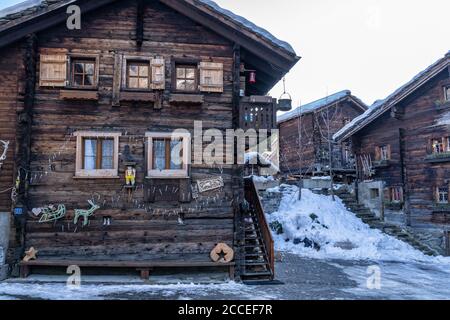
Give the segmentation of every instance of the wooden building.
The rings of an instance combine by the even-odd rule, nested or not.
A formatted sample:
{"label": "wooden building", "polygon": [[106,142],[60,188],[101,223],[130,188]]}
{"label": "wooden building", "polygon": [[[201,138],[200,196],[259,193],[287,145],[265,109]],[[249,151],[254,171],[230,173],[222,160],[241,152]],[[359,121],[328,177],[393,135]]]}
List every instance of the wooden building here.
{"label": "wooden building", "polygon": [[[83,267],[128,267],[141,270],[144,278],[152,268],[186,267],[237,268],[240,277],[264,276],[273,277],[273,243],[251,183],[244,189],[243,164],[210,165],[191,161],[196,152],[194,121],[202,121],[203,130],[215,129],[223,133],[229,129],[276,129],[276,100],[264,96],[300,60],[291,46],[248,21],[206,0],[62,0],[47,1],[0,18],[0,140],[10,140],[9,150],[0,172],[0,191],[13,188],[12,204],[10,192],[0,193],[0,210],[14,214],[8,262],[13,265],[22,259],[26,250],[32,247],[38,251],[37,259],[21,263],[24,276],[31,268],[76,265]],[[244,218],[240,205],[246,197],[251,207],[244,212],[254,219]],[[245,230],[263,231],[261,237],[245,238]],[[81,29],[76,28],[78,7],[81,13]],[[174,137],[175,129],[185,129]]]}
{"label": "wooden building", "polygon": [[450,54],[447,55],[423,71],[384,100],[378,101],[363,115],[352,122],[335,135],[335,139],[339,142],[347,141],[353,146],[353,150],[358,160],[358,191],[360,201],[368,206],[383,219],[409,227],[419,236],[423,236],[424,241],[440,252],[450,254],[448,233],[450,226],[449,184],[450,180],[450,150],[449,146],[450,126],[450,88],[449,67]]}
{"label": "wooden building", "polygon": [[[280,156],[281,170],[284,175],[296,176],[302,173],[307,175],[330,174],[330,163],[334,172],[338,174],[344,172],[355,171],[354,162],[349,149],[346,144],[336,144],[332,139],[333,135],[349,122],[366,111],[367,107],[361,100],[352,95],[350,91],[345,90],[297,108],[278,117],[278,123],[280,138]],[[332,155],[330,161],[330,150]]]}

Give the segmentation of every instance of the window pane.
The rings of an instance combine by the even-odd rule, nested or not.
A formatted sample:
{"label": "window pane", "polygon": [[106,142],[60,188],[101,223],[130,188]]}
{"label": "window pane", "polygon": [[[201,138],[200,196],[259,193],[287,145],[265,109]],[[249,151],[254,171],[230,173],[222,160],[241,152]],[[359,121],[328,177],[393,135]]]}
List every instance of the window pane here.
{"label": "window pane", "polygon": [[83,73],[84,69],[84,67],[83,63],[79,62],[75,62],[74,67],[74,73]]}
{"label": "window pane", "polygon": [[178,67],[177,70],[177,78],[181,78],[181,79],[185,78],[185,68]]}
{"label": "window pane", "polygon": [[129,75],[132,76],[138,76],[138,66],[136,65],[129,65]]}
{"label": "window pane", "polygon": [[81,86],[83,85],[83,75],[74,75],[74,85]]}
{"label": "window pane", "polygon": [[186,86],[186,81],[184,80],[177,80],[177,84],[176,85],[178,90],[185,90]]}
{"label": "window pane", "polygon": [[149,88],[148,79],[149,78],[140,78],[139,81],[139,88],[144,88],[142,89]]}
{"label": "window pane", "polygon": [[170,169],[174,170],[178,170],[182,169],[183,162],[182,152],[183,154],[183,147],[182,140],[172,140],[170,144],[171,155],[170,168]]}
{"label": "window pane", "polygon": [[166,169],[165,165],[166,161],[165,150],[165,140],[163,139],[155,139],[153,142],[154,154],[153,165],[154,169],[159,170],[164,170]]}
{"label": "window pane", "polygon": [[195,80],[186,80],[185,83],[185,90],[190,91],[195,91]]}
{"label": "window pane", "polygon": [[84,85],[89,86],[94,85],[94,76],[88,75],[89,76],[85,76],[84,83]]}
{"label": "window pane", "polygon": [[450,86],[446,88],[446,100],[449,101],[450,101]]}
{"label": "window pane", "polygon": [[85,139],[84,142],[84,169],[87,170],[92,170],[96,169],[96,165],[97,145],[97,140],[95,139]]}
{"label": "window pane", "polygon": [[107,140],[103,140],[102,143],[102,154],[101,169],[114,169],[113,163],[114,147],[114,140],[109,139]]}
{"label": "window pane", "polygon": [[129,82],[128,87],[131,88],[138,88],[138,78],[129,78]]}
{"label": "window pane", "polygon": [[186,71],[186,78],[189,79],[195,79],[195,69],[193,68],[187,68]]}
{"label": "window pane", "polygon": [[94,75],[94,70],[95,68],[93,63],[86,63],[85,66],[85,73],[89,75]]}
{"label": "window pane", "polygon": [[139,69],[139,76],[142,77],[148,77],[148,75],[149,67],[147,66],[140,66]]}

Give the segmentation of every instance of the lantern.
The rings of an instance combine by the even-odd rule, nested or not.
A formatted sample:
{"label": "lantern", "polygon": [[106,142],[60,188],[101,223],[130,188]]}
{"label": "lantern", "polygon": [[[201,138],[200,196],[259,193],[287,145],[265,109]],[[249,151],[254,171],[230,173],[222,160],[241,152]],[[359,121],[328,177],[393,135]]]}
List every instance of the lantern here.
{"label": "lantern", "polygon": [[249,83],[251,84],[255,84],[256,82],[256,71],[250,71],[249,74]]}

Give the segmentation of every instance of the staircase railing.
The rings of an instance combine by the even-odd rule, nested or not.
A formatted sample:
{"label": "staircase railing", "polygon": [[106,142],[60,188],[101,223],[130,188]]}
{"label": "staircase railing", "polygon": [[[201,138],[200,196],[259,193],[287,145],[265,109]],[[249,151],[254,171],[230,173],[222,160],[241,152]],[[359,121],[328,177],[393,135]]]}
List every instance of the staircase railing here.
{"label": "staircase railing", "polygon": [[263,207],[260,200],[256,187],[252,178],[245,178],[245,197],[247,201],[252,205],[255,211],[261,231],[264,243],[266,248],[268,261],[272,272],[273,278],[275,274],[275,256],[274,241],[268,224],[264,212]]}

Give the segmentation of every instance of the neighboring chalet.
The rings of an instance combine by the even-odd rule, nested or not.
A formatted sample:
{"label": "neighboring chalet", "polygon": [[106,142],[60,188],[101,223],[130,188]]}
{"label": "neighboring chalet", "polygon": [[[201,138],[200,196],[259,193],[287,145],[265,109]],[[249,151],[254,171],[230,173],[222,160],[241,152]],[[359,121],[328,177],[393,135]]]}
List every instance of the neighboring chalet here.
{"label": "neighboring chalet", "polygon": [[332,168],[336,174],[354,172],[354,159],[346,143],[336,145],[332,140],[332,136],[344,126],[357,117],[364,113],[367,109],[366,105],[349,91],[345,90],[297,108],[278,117],[278,125],[280,132],[280,154],[281,172],[286,176],[295,176],[300,174],[313,175],[328,175],[330,171],[330,150],[332,155],[331,160]]}
{"label": "neighboring chalet", "polygon": [[347,142],[352,145],[354,153],[357,157],[358,177],[358,194],[360,202],[368,206],[383,219],[409,227],[426,241],[429,245],[443,253],[450,254],[449,240],[450,220],[450,199],[449,195],[450,179],[450,52],[447,55],[419,74],[384,100],[376,102],[367,112],[353,121],[336,134],[334,138],[339,142]]}
{"label": "neighboring chalet", "polygon": [[[26,276],[31,269],[65,267],[73,264],[82,267],[126,267],[139,270],[146,279],[152,268],[203,267],[233,272],[235,265],[242,279],[273,278],[274,254],[272,241],[253,183],[244,179],[244,165],[233,164],[221,165],[194,164],[194,121],[202,121],[203,130],[216,129],[224,134],[227,129],[276,129],[277,102],[266,94],[300,60],[290,45],[277,39],[268,32],[208,0],[52,0],[32,7],[8,9],[9,15],[0,16],[0,138],[10,144],[0,171],[0,215],[11,219],[11,238],[7,262],[14,267],[20,261],[22,275]],[[66,25],[68,5],[81,7],[81,30],[69,30]],[[171,133],[176,129],[186,129],[175,137]],[[243,209],[244,196],[251,205]],[[39,252],[33,260],[32,247]]]}

